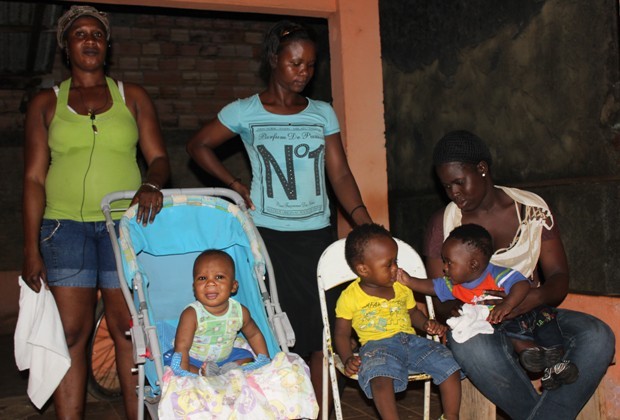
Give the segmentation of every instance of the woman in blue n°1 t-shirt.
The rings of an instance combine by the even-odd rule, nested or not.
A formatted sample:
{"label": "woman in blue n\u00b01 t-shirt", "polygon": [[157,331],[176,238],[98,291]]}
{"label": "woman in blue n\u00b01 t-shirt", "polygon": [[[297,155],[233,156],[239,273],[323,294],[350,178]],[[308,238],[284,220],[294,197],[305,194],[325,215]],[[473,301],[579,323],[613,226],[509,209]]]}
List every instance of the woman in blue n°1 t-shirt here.
{"label": "woman in blue n\u00b01 t-shirt", "polygon": [[[338,119],[329,103],[308,98],[301,94],[313,76],[316,57],[316,44],[307,28],[297,23],[282,21],[275,24],[265,36],[262,68],[267,82],[266,90],[247,98],[234,101],[223,108],[215,119],[205,125],[188,143],[187,149],[192,158],[206,171],[243,196],[265,243],[274,267],[279,299],[283,309],[288,315],[296,335],[296,343],[292,350],[308,360],[315,391],[318,395],[321,388],[322,360],[322,325],[316,278],[316,266],[321,253],[335,238],[330,222],[330,211],[326,185],[327,178],[340,204],[353,223],[360,224],[371,222],[345,155],[341,140]],[[250,159],[252,170],[252,180],[249,188],[226,168],[214,153],[214,149],[237,135],[241,137]],[[328,305],[334,307],[337,296],[328,297]]]}

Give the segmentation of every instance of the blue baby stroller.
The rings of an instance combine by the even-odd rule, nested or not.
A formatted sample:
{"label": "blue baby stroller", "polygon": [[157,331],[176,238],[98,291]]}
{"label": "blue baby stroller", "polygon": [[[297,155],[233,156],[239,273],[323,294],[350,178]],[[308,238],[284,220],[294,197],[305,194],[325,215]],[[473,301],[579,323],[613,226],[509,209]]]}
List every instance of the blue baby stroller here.
{"label": "blue baby stroller", "polygon": [[[164,190],[164,206],[152,225],[143,226],[135,221],[137,206],[130,207],[120,219],[118,239],[112,218],[113,203],[133,198],[134,191],[116,192],[103,197],[102,206],[115,254],[122,290],[130,310],[132,320],[131,335],[138,375],[139,418],[143,418],[145,404],[152,418],[157,418],[156,408],[160,398],[164,368],[162,354],[172,347],[179,316],[186,305],[194,300],[191,284],[193,262],[201,251],[212,248],[225,250],[233,257],[240,286],[235,298],[247,307],[265,337],[271,358],[294,345],[294,335],[287,318],[280,307],[270,261],[264,245],[241,197],[232,190],[209,188],[202,189]],[[269,289],[265,283],[266,276],[269,280]]]}

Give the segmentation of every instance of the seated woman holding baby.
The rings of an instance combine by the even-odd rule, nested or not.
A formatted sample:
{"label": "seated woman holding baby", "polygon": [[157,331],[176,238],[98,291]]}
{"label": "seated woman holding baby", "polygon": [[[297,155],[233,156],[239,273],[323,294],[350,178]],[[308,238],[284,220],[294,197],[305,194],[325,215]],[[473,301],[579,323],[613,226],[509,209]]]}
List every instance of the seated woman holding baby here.
{"label": "seated woman holding baby", "polygon": [[[447,235],[457,226],[470,223],[481,225],[491,233],[495,250],[490,262],[497,265],[516,269],[532,280],[534,285],[521,304],[513,309],[507,318],[514,318],[541,305],[558,306],[567,295],[569,283],[568,264],[558,226],[549,207],[541,197],[528,191],[494,185],[491,173],[492,157],[487,145],[477,136],[467,131],[454,131],[445,135],[434,147],[433,162],[438,177],[451,202],[431,217],[426,235],[424,251],[428,277],[433,278],[442,276],[441,246]],[[481,392],[513,419],[526,419],[575,418],[595,391],[614,355],[615,337],[610,328],[600,320],[587,314],[564,309],[557,309],[557,322],[562,332],[566,357],[578,365],[580,372],[577,381],[553,391],[537,392],[526,372],[519,364],[510,340],[500,329],[491,334],[480,334],[462,343],[457,343],[449,334],[448,344],[464,373]],[[437,306],[438,313],[450,313],[450,309],[441,304]],[[498,296],[503,297],[501,292],[492,292]]]}

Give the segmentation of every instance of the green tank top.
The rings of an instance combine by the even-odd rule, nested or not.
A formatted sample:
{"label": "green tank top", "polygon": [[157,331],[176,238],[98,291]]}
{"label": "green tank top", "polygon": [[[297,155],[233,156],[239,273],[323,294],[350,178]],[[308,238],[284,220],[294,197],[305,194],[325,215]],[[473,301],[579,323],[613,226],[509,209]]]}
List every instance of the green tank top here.
{"label": "green tank top", "polygon": [[[51,122],[48,133],[48,142],[51,153],[51,160],[45,184],[46,200],[45,219],[66,219],[89,222],[105,220],[100,205],[103,196],[114,191],[138,189],[141,183],[141,174],[137,163],[136,154],[139,132],[135,119],[125,104],[117,85],[111,78],[105,77],[114,104],[109,110],[96,116],[94,123],[97,128],[97,135],[93,129],[93,122],[89,116],[75,114],[68,106],[68,100],[71,78],[61,83],[58,94],[55,114]],[[117,202],[111,207],[118,208],[126,207],[130,202]],[[115,218],[120,219],[121,213],[116,211]]]}

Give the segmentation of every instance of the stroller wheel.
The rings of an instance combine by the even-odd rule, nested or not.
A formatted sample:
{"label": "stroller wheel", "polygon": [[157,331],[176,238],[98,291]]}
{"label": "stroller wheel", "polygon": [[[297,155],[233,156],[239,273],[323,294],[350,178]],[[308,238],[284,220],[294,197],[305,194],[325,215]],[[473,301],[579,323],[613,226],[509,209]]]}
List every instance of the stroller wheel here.
{"label": "stroller wheel", "polygon": [[88,379],[87,388],[90,395],[100,400],[113,400],[118,399],[121,395],[121,391],[119,379],[117,374],[115,356],[115,350],[113,341],[109,334],[104,314],[103,300],[99,299],[96,310],[95,327],[87,349],[88,365]]}

